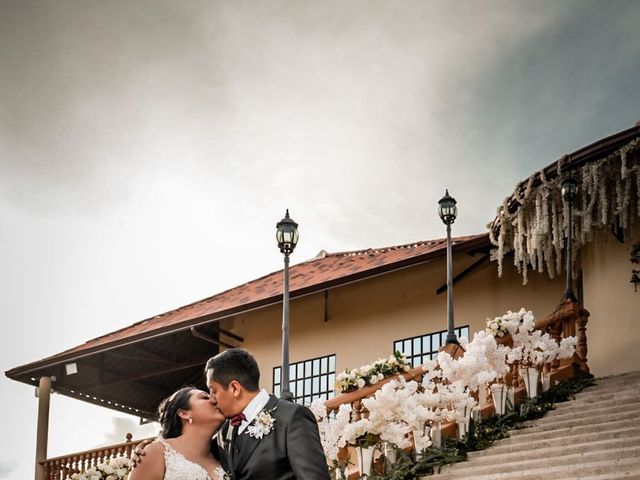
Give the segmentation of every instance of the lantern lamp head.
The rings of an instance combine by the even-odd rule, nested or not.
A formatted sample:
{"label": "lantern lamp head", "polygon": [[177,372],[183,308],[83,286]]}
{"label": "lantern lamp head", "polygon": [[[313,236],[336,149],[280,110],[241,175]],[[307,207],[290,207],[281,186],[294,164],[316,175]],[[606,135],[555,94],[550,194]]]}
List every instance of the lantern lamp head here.
{"label": "lantern lamp head", "polygon": [[299,235],[297,228],[298,224],[290,218],[289,213],[287,208],[285,216],[276,226],[276,237],[281,253],[288,255],[292,253],[296,246],[298,241]]}
{"label": "lantern lamp head", "polygon": [[443,222],[447,225],[453,224],[457,216],[457,203],[455,199],[449,195],[448,189],[447,189],[444,197],[441,198],[438,202],[438,211],[439,215]]}
{"label": "lantern lamp head", "polygon": [[570,202],[574,200],[577,194],[578,188],[578,183],[576,179],[572,177],[567,177],[562,183],[561,188],[561,192],[564,199]]}

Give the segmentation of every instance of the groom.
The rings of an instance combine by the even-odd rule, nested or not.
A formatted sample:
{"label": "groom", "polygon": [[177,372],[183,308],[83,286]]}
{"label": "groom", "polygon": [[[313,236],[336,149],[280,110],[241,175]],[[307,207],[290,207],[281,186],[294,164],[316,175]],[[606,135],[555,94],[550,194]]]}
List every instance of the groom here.
{"label": "groom", "polygon": [[232,480],[329,480],[329,475],[326,460],[320,440],[317,423],[311,411],[302,405],[282,400],[259,389],[260,372],[256,361],[252,355],[244,349],[234,348],[223,351],[207,361],[205,370],[212,401],[222,412],[229,419],[214,437],[223,468],[231,475]]}

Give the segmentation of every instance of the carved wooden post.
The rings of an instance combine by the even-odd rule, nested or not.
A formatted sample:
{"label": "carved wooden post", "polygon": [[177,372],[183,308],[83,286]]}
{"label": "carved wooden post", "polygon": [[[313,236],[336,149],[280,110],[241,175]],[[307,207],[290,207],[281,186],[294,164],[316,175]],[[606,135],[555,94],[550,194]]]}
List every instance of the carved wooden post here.
{"label": "carved wooden post", "polygon": [[45,471],[43,463],[47,457],[48,434],[49,424],[50,394],[51,394],[52,378],[42,376],[39,381],[39,385],[37,390],[38,396],[38,409],[37,432],[36,447],[35,470],[35,480],[45,480]]}
{"label": "carved wooden post", "polygon": [[357,421],[361,419],[362,417],[362,404],[361,400],[358,400],[354,401],[353,406],[354,420]]}
{"label": "carved wooden post", "polygon": [[[558,321],[560,322],[556,322],[550,326],[550,334],[559,344],[562,339],[562,335],[563,327],[562,322]],[[560,365],[560,360],[556,358],[551,363],[551,373],[556,372]]]}
{"label": "carved wooden post", "polygon": [[127,433],[126,436],[126,442],[127,444],[125,448],[124,455],[125,457],[130,458],[131,458],[132,448],[133,450],[132,437],[133,437],[131,433]]}
{"label": "carved wooden post", "polygon": [[590,313],[586,309],[580,308],[579,314],[576,320],[577,334],[577,341],[576,352],[578,359],[580,369],[586,374],[590,374],[590,370],[587,363],[587,355],[588,351],[587,344],[586,327]]}

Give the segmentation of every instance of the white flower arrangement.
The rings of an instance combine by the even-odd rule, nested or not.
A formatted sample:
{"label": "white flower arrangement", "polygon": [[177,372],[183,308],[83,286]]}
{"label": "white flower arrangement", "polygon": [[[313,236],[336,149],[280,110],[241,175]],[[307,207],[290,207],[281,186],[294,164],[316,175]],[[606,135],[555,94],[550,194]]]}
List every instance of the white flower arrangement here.
{"label": "white flower arrangement", "polygon": [[[445,422],[468,421],[470,413],[477,403],[470,393],[502,380],[509,372],[512,364],[517,361],[524,365],[538,366],[558,359],[569,358],[574,354],[577,341],[576,337],[563,338],[559,343],[548,334],[535,329],[535,316],[523,308],[516,312],[509,312],[495,319],[497,328],[491,325],[475,334],[472,341],[461,337],[460,342],[465,352],[462,357],[455,359],[445,352],[439,352],[437,361],[429,360],[422,365],[424,373],[422,382],[408,381],[402,376],[388,382],[378,389],[373,396],[362,399],[363,413],[360,419],[352,420],[352,405],[343,403],[334,417],[328,414],[323,400],[317,400],[310,406],[317,419],[322,444],[328,461],[336,468],[345,466],[338,459],[339,449],[348,445],[373,446],[382,441],[401,449],[409,448],[414,443],[419,450],[431,446],[430,429]],[[397,352],[390,357],[339,375],[336,388],[341,391],[372,385],[389,376],[407,371],[411,368],[405,357]],[[495,332],[499,329],[513,338],[513,347],[497,344]]]}
{"label": "white flower arrangement", "polygon": [[401,352],[396,352],[386,359],[382,358],[370,364],[351,370],[346,370],[336,376],[335,389],[341,393],[352,391],[370,385],[374,385],[388,377],[400,374],[411,370],[411,364]]}
{"label": "white flower arrangement", "polygon": [[319,433],[325,454],[328,461],[333,464],[338,463],[338,455],[339,449],[345,445],[343,438],[343,433],[346,426],[350,423],[352,408],[351,404],[344,404],[340,406],[338,411],[333,418],[328,414],[323,400],[317,399],[312,403],[310,407],[318,422]]}
{"label": "white flower arrangement", "polygon": [[251,424],[247,427],[246,432],[250,436],[258,439],[262,439],[266,435],[267,435],[274,429],[275,419],[271,415],[275,409],[268,411],[264,410],[260,412]]}
{"label": "white flower arrangement", "polygon": [[[502,277],[504,256],[513,251],[513,261],[523,277],[523,284],[527,283],[529,269],[540,272],[546,271],[551,279],[563,272],[566,251],[564,241],[568,227],[568,207],[561,194],[561,185],[567,174],[566,160],[557,161],[557,168],[548,178],[543,169],[518,185],[510,196],[506,198],[497,210],[496,218],[488,225],[491,241],[495,248],[492,252],[492,259],[498,261],[498,275]],[[618,218],[620,226],[626,235],[640,219],[640,164],[637,160],[640,149],[640,139],[635,139],[608,156],[578,167],[571,167],[571,173],[580,183],[579,192],[574,209],[574,243],[576,251],[593,238],[594,231],[608,229],[612,219]]]}
{"label": "white flower arrangement", "polygon": [[429,446],[428,427],[447,421],[453,421],[461,418],[463,410],[475,406],[475,400],[468,394],[468,390],[459,382],[448,384],[421,383],[414,381],[406,381],[402,376],[382,386],[374,395],[361,401],[367,416],[355,421],[351,420],[352,408],[350,404],[342,404],[333,420],[327,413],[323,401],[317,399],[311,407],[318,421],[321,440],[329,463],[337,464],[338,450],[347,445],[373,446],[379,442],[387,442],[403,449],[411,446],[413,436],[420,435],[422,449]]}
{"label": "white flower arrangement", "polygon": [[507,350],[507,364],[518,362],[524,365],[539,367],[554,360],[569,358],[574,354],[577,341],[575,336],[563,338],[559,343],[547,333],[535,329],[535,318],[531,312],[522,309],[516,314],[508,312],[511,316],[508,325],[509,330],[513,338],[513,347]]}
{"label": "white flower arrangement", "polygon": [[132,461],[125,457],[120,456],[111,458],[95,466],[90,467],[84,471],[70,475],[72,480],[122,480],[126,478],[132,466]]}
{"label": "white flower arrangement", "polygon": [[455,360],[447,352],[439,352],[437,361],[441,371],[442,378],[452,383],[458,382],[472,390],[476,390],[482,385],[486,385],[503,377],[508,373],[509,369],[506,359],[509,352],[508,347],[497,344],[493,335],[483,331],[476,332],[471,342],[463,338],[459,341],[465,350],[465,355]]}
{"label": "white flower arrangement", "polygon": [[507,320],[502,317],[496,317],[493,319],[487,318],[486,327],[485,331],[495,337],[502,337],[510,333],[507,327]]}

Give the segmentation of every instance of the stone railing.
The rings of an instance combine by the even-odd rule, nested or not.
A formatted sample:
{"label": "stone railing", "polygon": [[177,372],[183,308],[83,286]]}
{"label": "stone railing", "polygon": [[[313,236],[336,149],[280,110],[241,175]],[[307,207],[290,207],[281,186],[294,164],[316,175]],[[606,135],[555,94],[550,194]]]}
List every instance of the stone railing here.
{"label": "stone railing", "polygon": [[44,480],[65,480],[70,479],[72,474],[85,470],[92,466],[95,466],[111,458],[118,457],[123,457],[130,458],[133,449],[145,439],[132,440],[132,435],[128,432],[126,442],[68,455],[48,459],[41,462],[44,468]]}

